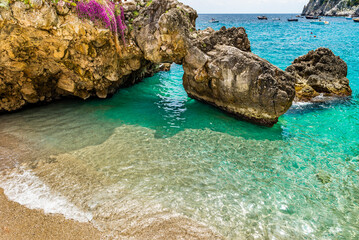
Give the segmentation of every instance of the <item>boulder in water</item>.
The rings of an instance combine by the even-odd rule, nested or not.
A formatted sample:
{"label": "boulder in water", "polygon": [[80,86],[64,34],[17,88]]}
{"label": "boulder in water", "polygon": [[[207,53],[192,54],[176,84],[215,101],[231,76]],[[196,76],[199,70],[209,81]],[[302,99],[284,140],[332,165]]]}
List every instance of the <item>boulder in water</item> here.
{"label": "boulder in water", "polygon": [[349,80],[346,78],[347,74],[347,65],[341,58],[337,56],[330,50],[326,48],[320,48],[314,51],[310,51],[309,53],[294,60],[293,64],[285,70],[296,78],[296,101],[313,101],[317,96],[321,95],[331,97],[336,97],[351,96],[352,91],[349,85]]}
{"label": "boulder in water", "polygon": [[221,109],[242,119],[262,125],[271,126],[278,122],[278,117],[285,113],[291,107],[295,94],[295,79],[289,74],[281,70],[265,60],[250,52],[246,52],[232,46],[224,45],[215,45],[214,49],[205,54],[196,48],[191,49],[184,62],[184,69],[185,73],[183,79],[185,89],[189,96],[196,99],[213,105]]}

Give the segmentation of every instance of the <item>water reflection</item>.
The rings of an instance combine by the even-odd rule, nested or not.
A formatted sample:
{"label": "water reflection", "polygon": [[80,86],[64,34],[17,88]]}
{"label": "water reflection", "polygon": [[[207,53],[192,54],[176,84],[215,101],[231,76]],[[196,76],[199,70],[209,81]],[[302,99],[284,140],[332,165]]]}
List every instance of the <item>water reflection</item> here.
{"label": "water reflection", "polygon": [[177,79],[172,80],[171,75],[163,73],[159,73],[159,81],[157,85],[158,93],[157,95],[158,99],[154,103],[158,109],[159,118],[163,118],[165,125],[161,126],[158,126],[156,133],[156,137],[162,138],[168,137],[168,134],[172,136],[173,129],[181,130],[185,124],[186,119],[185,114],[187,110],[186,105],[188,98],[184,91],[179,91],[182,87],[182,82]]}

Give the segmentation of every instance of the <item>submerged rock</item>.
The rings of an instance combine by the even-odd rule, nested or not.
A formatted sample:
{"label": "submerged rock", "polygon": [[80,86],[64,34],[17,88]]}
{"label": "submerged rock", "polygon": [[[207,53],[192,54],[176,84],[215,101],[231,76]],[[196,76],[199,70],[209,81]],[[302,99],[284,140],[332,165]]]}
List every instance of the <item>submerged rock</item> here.
{"label": "submerged rock", "polygon": [[317,179],[323,184],[327,184],[331,182],[332,180],[332,178],[330,174],[322,170],[318,170],[320,171],[316,174]]}
{"label": "submerged rock", "polygon": [[286,69],[287,72],[293,75],[296,79],[296,101],[311,101],[316,97],[320,95],[332,97],[336,97],[351,96],[352,91],[349,85],[349,80],[346,78],[347,74],[347,64],[339,57],[334,55],[332,51],[326,48],[320,48],[314,51],[310,51],[309,53],[294,60],[293,64]]}

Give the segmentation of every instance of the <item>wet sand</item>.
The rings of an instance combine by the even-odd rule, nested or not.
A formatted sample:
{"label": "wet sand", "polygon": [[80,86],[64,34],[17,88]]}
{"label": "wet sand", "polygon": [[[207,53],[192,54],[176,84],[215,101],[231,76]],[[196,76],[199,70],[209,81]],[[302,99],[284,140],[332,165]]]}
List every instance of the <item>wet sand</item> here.
{"label": "wet sand", "polygon": [[[15,240],[22,239],[30,240],[34,239],[38,240],[47,239],[45,240],[82,239],[101,239],[102,234],[89,223],[81,223],[76,221],[64,219],[66,218],[61,215],[49,215],[40,210],[32,210],[15,202],[9,201],[0,187],[0,240]],[[0,170],[7,168],[12,168],[24,159],[35,159],[37,155],[32,146],[27,145],[23,140],[9,134],[1,133],[0,142]]]}
{"label": "wet sand", "polygon": [[101,239],[101,233],[89,223],[80,223],[72,220],[68,220],[60,215],[46,215],[40,210],[31,210],[17,203],[9,201],[4,194],[2,189],[0,189],[0,240],[15,240],[20,239],[35,240],[50,239],[54,240],[73,239]]}
{"label": "wet sand", "polygon": [[[31,210],[17,203],[8,200],[0,187],[0,240],[65,240],[78,240],[82,239],[87,240],[108,239],[112,239],[111,235],[103,234],[89,223],[82,223],[75,221],[66,219],[61,215],[45,214],[40,210]],[[126,239],[164,239],[168,240],[183,239],[223,239],[204,227],[182,218],[170,219],[160,224],[152,224],[146,228],[138,231],[134,231],[131,235],[123,236]]]}

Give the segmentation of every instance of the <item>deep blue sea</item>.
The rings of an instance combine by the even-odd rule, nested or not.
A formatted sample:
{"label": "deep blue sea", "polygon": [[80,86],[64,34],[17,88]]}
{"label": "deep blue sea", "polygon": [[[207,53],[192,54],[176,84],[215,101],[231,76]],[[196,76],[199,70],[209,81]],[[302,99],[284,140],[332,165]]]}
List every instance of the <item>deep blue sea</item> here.
{"label": "deep blue sea", "polygon": [[[202,224],[228,239],[359,239],[359,24],[342,18],[325,18],[331,25],[314,25],[304,18],[295,23],[286,21],[297,14],[268,15],[268,21],[257,21],[257,15],[198,15],[197,28],[245,27],[254,53],[284,70],[297,57],[319,47],[328,47],[348,63],[348,76],[353,92],[352,98],[318,104],[295,103],[273,128],[262,127],[234,119],[214,108],[188,98],[182,86],[183,67],[174,64],[170,72],[161,72],[132,87],[121,90],[109,100],[66,100],[0,117],[0,134],[16,137],[39,149],[36,156],[25,160],[14,169],[5,171],[0,177],[0,184],[9,198],[32,208],[44,208],[45,212],[59,213],[81,221],[90,220],[97,226],[131,234],[130,226],[142,229],[150,220],[181,216]],[[14,152],[0,151],[0,161],[11,158],[11,162],[21,161],[18,152],[25,151],[19,146]],[[218,25],[207,22],[213,17],[219,20]],[[280,22],[271,19],[280,18]]]}

